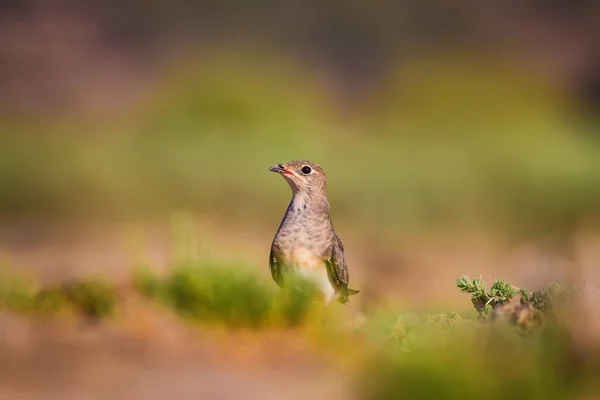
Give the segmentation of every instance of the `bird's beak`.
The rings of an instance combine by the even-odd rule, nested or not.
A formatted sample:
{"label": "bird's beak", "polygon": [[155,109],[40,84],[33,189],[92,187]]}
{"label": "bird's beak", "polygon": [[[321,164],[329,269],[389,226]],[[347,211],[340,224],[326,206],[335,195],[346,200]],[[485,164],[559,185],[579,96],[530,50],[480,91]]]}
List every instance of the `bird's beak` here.
{"label": "bird's beak", "polygon": [[286,175],[295,175],[292,171],[287,169],[281,164],[277,164],[272,166],[269,168],[269,171],[275,172]]}
{"label": "bird's beak", "polygon": [[275,164],[269,168],[269,171],[280,173],[284,172],[285,170],[285,168],[280,164]]}

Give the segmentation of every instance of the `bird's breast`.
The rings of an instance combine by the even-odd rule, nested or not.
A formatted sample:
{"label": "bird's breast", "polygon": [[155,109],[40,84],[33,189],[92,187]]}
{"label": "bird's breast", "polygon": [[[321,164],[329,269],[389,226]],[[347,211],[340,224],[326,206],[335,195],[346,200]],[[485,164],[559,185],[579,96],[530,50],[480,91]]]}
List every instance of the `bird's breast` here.
{"label": "bird's breast", "polygon": [[311,207],[304,208],[299,202],[294,202],[288,207],[288,211],[274,239],[274,244],[281,253],[284,263],[288,266],[303,269],[311,269],[324,266],[324,259],[331,242],[333,232],[329,218],[327,214],[320,215],[314,212]]}
{"label": "bird's breast", "polygon": [[304,246],[298,246],[283,250],[283,256],[289,266],[301,269],[312,269],[319,268],[324,266],[324,260],[317,254],[311,249]]}
{"label": "bird's breast", "polygon": [[325,261],[311,249],[304,246],[298,246],[283,251],[284,264],[287,268],[283,272],[286,274],[290,274],[302,277],[311,280],[325,297],[327,303],[335,296],[336,290],[332,283],[330,282]]}

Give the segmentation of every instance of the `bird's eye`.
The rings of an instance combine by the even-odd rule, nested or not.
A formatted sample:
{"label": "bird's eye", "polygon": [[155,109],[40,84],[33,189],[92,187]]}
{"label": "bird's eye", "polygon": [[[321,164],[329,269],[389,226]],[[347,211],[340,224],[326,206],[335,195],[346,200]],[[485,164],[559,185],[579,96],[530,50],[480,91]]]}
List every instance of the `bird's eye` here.
{"label": "bird's eye", "polygon": [[301,170],[302,173],[306,175],[310,174],[312,171],[312,169],[308,166],[303,166]]}

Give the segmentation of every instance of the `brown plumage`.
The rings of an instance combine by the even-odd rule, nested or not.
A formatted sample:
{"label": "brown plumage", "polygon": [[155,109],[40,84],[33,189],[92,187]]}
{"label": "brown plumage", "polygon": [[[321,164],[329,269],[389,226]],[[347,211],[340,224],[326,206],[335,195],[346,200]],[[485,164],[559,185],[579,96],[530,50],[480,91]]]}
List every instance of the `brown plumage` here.
{"label": "brown plumage", "polygon": [[327,180],[323,169],[317,164],[307,161],[300,160],[271,166],[269,170],[281,174],[291,187],[293,196],[272,244],[269,262],[273,278],[279,286],[283,286],[286,273],[294,272],[313,280],[328,302],[336,298],[345,304],[348,300],[348,296],[359,292],[348,288],[349,276],[344,256],[343,244],[333,229],[329,213],[330,207],[327,199],[326,188]]}

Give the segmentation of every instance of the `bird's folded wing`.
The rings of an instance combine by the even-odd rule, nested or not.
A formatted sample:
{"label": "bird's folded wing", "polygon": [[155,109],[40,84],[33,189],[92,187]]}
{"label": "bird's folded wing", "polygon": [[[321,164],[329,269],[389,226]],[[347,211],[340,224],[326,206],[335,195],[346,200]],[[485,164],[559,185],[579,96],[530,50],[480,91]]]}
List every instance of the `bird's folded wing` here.
{"label": "bird's folded wing", "polygon": [[281,261],[277,255],[277,252],[274,245],[271,248],[269,259],[269,263],[272,277],[277,284],[281,287],[283,284],[283,278],[281,268]]}
{"label": "bird's folded wing", "polygon": [[332,282],[345,293],[349,281],[348,270],[344,256],[344,250],[343,245],[338,236],[334,234],[334,235],[331,247],[331,254],[330,258],[327,262],[328,274]]}

